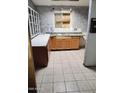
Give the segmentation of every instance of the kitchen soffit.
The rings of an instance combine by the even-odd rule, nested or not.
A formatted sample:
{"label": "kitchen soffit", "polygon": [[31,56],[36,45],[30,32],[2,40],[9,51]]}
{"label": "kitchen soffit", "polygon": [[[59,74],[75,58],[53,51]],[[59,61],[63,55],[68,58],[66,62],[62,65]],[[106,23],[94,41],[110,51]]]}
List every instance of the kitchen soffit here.
{"label": "kitchen soffit", "polygon": [[60,5],[65,6],[89,6],[89,0],[32,0],[33,3],[37,6],[62,6]]}

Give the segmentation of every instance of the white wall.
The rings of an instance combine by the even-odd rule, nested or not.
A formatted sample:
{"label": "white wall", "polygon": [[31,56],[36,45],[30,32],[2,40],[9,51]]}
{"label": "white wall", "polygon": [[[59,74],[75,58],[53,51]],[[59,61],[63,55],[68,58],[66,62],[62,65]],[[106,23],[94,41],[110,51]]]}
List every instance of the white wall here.
{"label": "white wall", "polygon": [[88,32],[88,35],[86,43],[86,48],[85,55],[84,64],[87,66],[96,66],[96,34],[92,33],[89,33],[90,23],[91,18],[96,18],[96,0],[90,0],[90,7],[89,11],[88,24],[88,30],[87,28]]}

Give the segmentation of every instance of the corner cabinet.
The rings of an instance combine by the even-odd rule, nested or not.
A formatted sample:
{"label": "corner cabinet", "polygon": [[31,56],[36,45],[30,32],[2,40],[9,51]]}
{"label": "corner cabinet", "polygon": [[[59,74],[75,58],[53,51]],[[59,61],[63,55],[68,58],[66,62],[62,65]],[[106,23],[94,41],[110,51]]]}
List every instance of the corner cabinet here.
{"label": "corner cabinet", "polygon": [[46,67],[48,64],[49,57],[49,53],[48,44],[47,46],[33,47],[32,46],[33,51],[33,55],[34,59],[35,67]]}
{"label": "corner cabinet", "polygon": [[40,35],[38,36],[32,40],[32,42],[33,56],[36,69],[37,68],[42,67],[46,67],[48,64],[49,59],[49,55],[50,51],[49,52],[50,48],[49,43],[49,37],[51,36],[45,35]]}
{"label": "corner cabinet", "polygon": [[62,36],[58,37],[60,36],[56,37],[51,37],[50,43],[51,41],[50,46],[51,51],[52,50],[56,50],[67,49],[79,49],[80,41],[80,37],[76,37],[72,36],[74,37],[68,36],[66,37]]}

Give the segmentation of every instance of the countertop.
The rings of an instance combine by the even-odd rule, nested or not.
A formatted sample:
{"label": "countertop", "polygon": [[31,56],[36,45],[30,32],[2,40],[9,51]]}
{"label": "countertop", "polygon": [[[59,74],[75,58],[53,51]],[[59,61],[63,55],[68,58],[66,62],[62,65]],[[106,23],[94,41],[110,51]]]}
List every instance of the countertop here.
{"label": "countertop", "polygon": [[79,34],[66,34],[68,33],[64,34],[65,33],[61,34],[57,34],[53,33],[55,34],[41,34],[32,39],[31,42],[32,46],[47,46],[48,42],[50,38],[50,37],[54,37],[65,36],[63,37],[68,36],[66,37],[70,36],[72,37],[75,36],[73,37],[77,36],[82,37],[83,36],[84,38],[85,34],[81,33],[82,34],[77,33]]}
{"label": "countertop", "polygon": [[85,35],[83,34],[51,34],[51,37],[60,36],[71,36],[72,37],[79,36],[80,37]]}
{"label": "countertop", "polygon": [[[86,34],[82,32],[81,29],[74,30],[70,29],[68,29],[56,28],[55,31],[54,31],[48,34],[51,34],[51,38],[52,37],[58,36],[56,37],[61,36],[79,36],[80,37],[85,35]],[[47,33],[48,33],[48,32],[47,31]]]}
{"label": "countertop", "polygon": [[33,46],[47,46],[48,40],[49,42],[50,34],[41,34],[37,36],[31,40],[32,47]]}

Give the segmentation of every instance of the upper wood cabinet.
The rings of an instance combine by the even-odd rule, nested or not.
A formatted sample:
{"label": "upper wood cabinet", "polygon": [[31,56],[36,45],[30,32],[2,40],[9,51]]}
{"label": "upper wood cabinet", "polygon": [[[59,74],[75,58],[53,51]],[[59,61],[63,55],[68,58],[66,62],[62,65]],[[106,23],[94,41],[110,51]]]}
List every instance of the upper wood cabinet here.
{"label": "upper wood cabinet", "polygon": [[55,13],[55,27],[58,28],[69,28],[70,26],[70,12],[61,12],[59,13]]}

